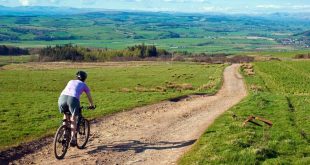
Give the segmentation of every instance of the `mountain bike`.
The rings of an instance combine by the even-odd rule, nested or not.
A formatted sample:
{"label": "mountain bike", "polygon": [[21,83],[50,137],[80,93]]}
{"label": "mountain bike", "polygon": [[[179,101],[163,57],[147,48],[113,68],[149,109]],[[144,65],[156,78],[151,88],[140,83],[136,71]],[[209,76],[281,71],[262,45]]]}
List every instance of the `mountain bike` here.
{"label": "mountain bike", "polygon": [[[59,159],[63,159],[69,147],[71,139],[71,120],[70,122],[71,113],[69,112],[65,112],[66,114],[70,116],[69,118],[63,119],[62,125],[58,128],[54,137],[53,146],[54,153],[56,158]],[[77,127],[76,134],[73,136],[76,136],[77,141],[77,145],[76,145],[78,149],[84,149],[88,141],[90,133],[90,126],[89,121],[82,116],[82,110],[85,109],[95,109],[95,107],[88,107],[84,108],[84,106],[80,107],[80,114],[77,119]]]}

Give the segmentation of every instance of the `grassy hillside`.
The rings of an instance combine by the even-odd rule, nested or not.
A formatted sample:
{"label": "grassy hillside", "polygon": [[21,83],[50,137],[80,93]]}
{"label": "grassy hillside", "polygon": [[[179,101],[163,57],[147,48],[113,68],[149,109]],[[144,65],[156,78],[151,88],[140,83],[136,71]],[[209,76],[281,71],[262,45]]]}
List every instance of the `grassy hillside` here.
{"label": "grassy hillside", "polygon": [[[57,102],[60,93],[70,79],[73,79],[75,74],[78,69],[84,68],[89,75],[87,83],[91,89],[94,101],[98,108],[94,111],[84,113],[87,118],[94,118],[144,105],[179,96],[195,93],[213,93],[220,87],[224,65],[202,65],[187,63],[149,62],[133,62],[129,63],[98,63],[90,64],[84,63],[80,64],[64,63],[17,64],[4,66],[4,70],[0,70],[0,89],[1,93],[0,98],[0,149],[54,133],[55,129],[61,122],[61,114],[58,113]],[[86,104],[86,97],[82,96],[81,100],[82,104]]]}
{"label": "grassy hillside", "polygon": [[1,27],[0,32],[0,43],[5,44],[26,47],[42,47],[48,45],[65,44],[69,43],[76,44],[87,47],[96,47],[116,49],[123,49],[129,46],[143,43],[148,44],[153,44],[161,48],[173,51],[205,52],[214,53],[232,53],[248,51],[290,51],[296,49],[304,49],[304,44],[296,43],[291,40],[291,44],[283,45],[282,40],[288,38],[297,40],[300,39],[308,41],[310,36],[293,35],[304,32],[309,29],[310,25],[308,21],[296,19],[276,19],[276,18],[230,15],[215,15],[168,13],[128,12],[94,12],[89,13],[70,15],[56,15],[50,16],[46,15],[28,16],[0,16]]}
{"label": "grassy hillside", "polygon": [[15,63],[24,63],[28,62],[32,59],[36,59],[37,58],[36,56],[24,55],[22,56],[0,56],[0,67],[8,64]]}
{"label": "grassy hillside", "polygon": [[[202,136],[191,151],[183,156],[178,163],[183,164],[310,164],[310,124],[309,120],[310,98],[310,61],[297,61],[295,62],[276,62],[254,63],[255,76],[245,76],[249,92],[249,96],[240,103],[232,108],[219,118],[215,122]],[[270,128],[265,125],[262,127],[249,123],[243,128],[241,123],[250,115],[259,116],[271,120],[274,125]]]}
{"label": "grassy hillside", "polygon": [[310,50],[308,49],[304,50],[294,50],[285,52],[277,51],[272,51],[256,52],[247,52],[241,53],[239,54],[246,55],[256,56],[265,57],[272,57],[281,58],[285,58],[289,59],[290,58],[294,58],[296,55],[301,54],[306,54],[310,53]]}

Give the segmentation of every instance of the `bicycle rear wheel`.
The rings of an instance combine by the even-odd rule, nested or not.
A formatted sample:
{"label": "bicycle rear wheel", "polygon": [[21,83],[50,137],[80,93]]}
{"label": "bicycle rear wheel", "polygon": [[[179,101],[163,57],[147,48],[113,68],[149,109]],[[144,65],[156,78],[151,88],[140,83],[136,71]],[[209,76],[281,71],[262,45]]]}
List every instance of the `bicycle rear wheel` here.
{"label": "bicycle rear wheel", "polygon": [[86,119],[82,118],[81,121],[78,122],[78,124],[77,129],[78,127],[77,134],[77,148],[82,149],[83,149],[88,141],[90,133],[90,128],[89,121]]}
{"label": "bicycle rear wheel", "polygon": [[70,129],[67,128],[67,126],[63,125],[59,127],[55,135],[53,143],[53,148],[55,156],[58,159],[63,159],[68,149],[70,140]]}

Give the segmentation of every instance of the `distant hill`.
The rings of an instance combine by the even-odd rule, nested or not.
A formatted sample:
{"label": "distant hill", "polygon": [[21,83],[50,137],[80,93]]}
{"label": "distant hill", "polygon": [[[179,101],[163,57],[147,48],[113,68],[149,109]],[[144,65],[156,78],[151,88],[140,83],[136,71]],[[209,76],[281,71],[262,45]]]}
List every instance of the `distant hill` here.
{"label": "distant hill", "polygon": [[276,12],[278,13],[274,13],[266,15],[266,17],[270,18],[281,19],[297,19],[310,21],[310,12],[293,13],[282,13]]}
{"label": "distant hill", "polygon": [[294,34],[294,36],[299,36],[310,37],[310,30],[306,31],[305,31],[301,33]]}
{"label": "distant hill", "polygon": [[9,16],[7,15],[14,16],[25,16],[44,15],[69,15],[85,13],[97,11],[96,9],[81,9],[75,8],[61,7],[41,6],[26,6],[12,7],[0,6],[0,15],[4,15]]}
{"label": "distant hill", "polygon": [[[131,10],[121,11],[104,9],[96,8],[98,9],[90,8],[78,8],[64,7],[42,6],[23,6],[13,7],[1,6],[0,4],[0,15],[11,16],[34,16],[55,15],[71,15],[88,13],[105,12],[109,11],[110,12],[125,12],[152,13],[162,13],[160,12],[151,12],[135,11]],[[297,19],[309,21],[310,19],[310,12],[306,13],[283,13],[261,14],[254,15],[242,14],[238,14],[240,15],[232,14],[235,16],[244,16],[259,17],[272,19],[277,20],[282,19],[280,20],[291,19],[289,20]],[[206,15],[204,14],[211,15],[229,15],[231,14],[215,13],[182,13],[186,15],[188,14],[191,15],[193,14],[196,15]],[[173,12],[169,14],[183,14],[181,13],[177,13]],[[161,12],[164,13],[170,13],[168,12]]]}
{"label": "distant hill", "polygon": [[[253,50],[274,50],[283,45],[289,49],[292,44],[288,44],[281,42],[289,39],[295,45],[295,40],[300,38],[297,46],[301,47],[310,46],[307,37],[298,35],[309,35],[310,25],[310,21],[306,19],[309,14],[285,13],[263,14],[258,15],[236,14],[210,13],[185,13],[163,12],[129,11],[131,10],[118,11],[116,10],[92,9],[67,8],[34,6],[22,7],[8,7],[0,6],[0,44],[13,45],[23,47],[40,47],[48,45],[58,45],[70,43],[86,47],[118,49],[123,49],[129,46],[144,43],[147,45],[154,45],[167,50],[179,52],[189,51],[190,52],[214,52],[218,53],[237,52]],[[294,37],[290,34],[296,34],[299,36]]]}

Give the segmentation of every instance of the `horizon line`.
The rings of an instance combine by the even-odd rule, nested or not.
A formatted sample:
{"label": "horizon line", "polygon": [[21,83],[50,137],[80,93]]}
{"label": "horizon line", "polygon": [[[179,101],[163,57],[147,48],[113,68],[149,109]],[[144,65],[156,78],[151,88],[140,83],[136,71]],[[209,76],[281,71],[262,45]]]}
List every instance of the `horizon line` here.
{"label": "horizon line", "polygon": [[[295,11],[285,11],[287,12],[281,11],[268,11],[270,12],[263,11],[243,12],[239,12],[225,11],[227,12],[221,11],[199,11],[195,12],[189,11],[179,11],[159,10],[154,10],[134,9],[111,9],[105,8],[85,7],[75,7],[63,6],[43,5],[29,5],[25,6],[21,5],[17,6],[10,6],[0,5],[0,7],[13,8],[22,8],[41,7],[59,8],[75,9],[80,10],[87,9],[94,10],[93,12],[108,11],[116,11],[123,12],[121,11],[136,12],[141,12],[160,13],[171,13],[190,14],[218,14],[237,15],[268,15],[280,13],[285,14],[290,14],[309,13],[310,15],[310,11],[299,11],[301,12]],[[92,12],[93,11],[91,11],[88,13]]]}

